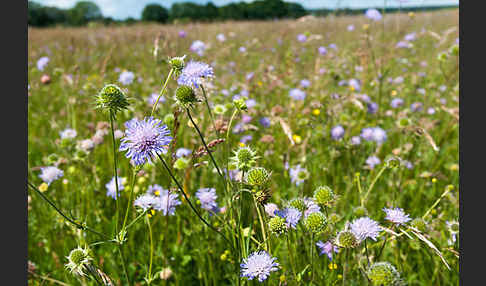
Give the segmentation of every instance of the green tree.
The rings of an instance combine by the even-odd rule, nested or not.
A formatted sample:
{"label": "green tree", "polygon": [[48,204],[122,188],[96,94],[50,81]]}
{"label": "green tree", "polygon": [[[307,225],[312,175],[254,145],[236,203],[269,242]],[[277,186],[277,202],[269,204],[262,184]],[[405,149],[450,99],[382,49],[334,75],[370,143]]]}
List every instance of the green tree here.
{"label": "green tree", "polygon": [[152,21],[157,22],[164,23],[168,20],[169,16],[168,10],[162,6],[158,4],[149,4],[147,5],[146,5],[142,12],[142,20],[145,21]]}
{"label": "green tree", "polygon": [[94,3],[90,1],[80,1],[72,8],[68,10],[68,14],[69,18],[68,17],[69,24],[77,26],[84,25],[90,21],[101,20],[103,17],[100,8]]}

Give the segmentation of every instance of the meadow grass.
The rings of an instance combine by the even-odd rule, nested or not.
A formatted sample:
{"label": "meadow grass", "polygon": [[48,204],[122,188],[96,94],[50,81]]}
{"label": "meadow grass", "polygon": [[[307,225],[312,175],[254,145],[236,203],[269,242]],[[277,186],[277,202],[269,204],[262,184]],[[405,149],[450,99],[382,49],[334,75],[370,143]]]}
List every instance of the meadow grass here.
{"label": "meadow grass", "polygon": [[[70,273],[65,267],[70,251],[78,246],[89,246],[94,265],[118,285],[143,285],[149,272],[153,277],[152,285],[256,285],[261,283],[240,277],[240,263],[254,251],[265,249],[281,265],[264,283],[270,285],[367,285],[366,271],[370,263],[386,261],[394,265],[407,285],[457,285],[459,281],[459,240],[447,224],[459,220],[458,57],[450,51],[458,36],[458,10],[446,10],[428,13],[385,15],[384,20],[374,22],[362,16],[325,17],[302,21],[294,20],[172,25],[143,24],[126,27],[28,29],[28,179],[67,216],[104,235],[81,229],[68,222],[33,189],[29,188],[28,260],[35,265],[29,277],[32,285],[97,285],[96,280]],[[114,83],[120,86],[129,99],[129,108],[118,112],[114,122],[114,130],[126,131],[124,122],[149,116],[153,106],[146,101],[152,93],[159,93],[170,71],[168,58],[185,55],[186,64],[191,59],[211,64],[215,77],[203,82],[214,123],[204,102],[189,111],[208,145],[215,144],[212,154],[225,179],[218,174],[185,110],[175,105],[176,77],[170,79],[153,116],[168,124],[174,138],[164,159],[199,214],[223,235],[204,225],[189,206],[157,156],[134,175],[134,167],[119,149],[120,139],[116,139],[118,178],[127,178],[118,200],[120,212],[119,228],[129,204],[128,224],[141,215],[128,200],[133,189],[135,199],[145,193],[150,185],[157,184],[177,194],[181,203],[171,216],[149,211],[131,225],[123,243],[112,242],[117,234],[115,226],[116,200],[106,195],[106,185],[113,177],[113,149],[109,115],[96,107],[95,96],[106,84]],[[269,215],[255,193],[241,179],[245,175],[231,170],[231,180],[225,175],[228,159],[240,146],[250,146],[258,156],[255,166],[263,167],[271,173],[265,203],[275,203],[282,211],[294,197],[312,197],[317,186],[329,186],[338,197],[332,205],[321,208],[328,221],[325,231],[312,236],[302,217],[296,228],[278,236],[268,230]],[[332,261],[315,246],[315,242],[333,240],[349,221],[366,215],[385,228],[376,241],[369,239],[352,249],[341,248]],[[422,229],[410,228],[411,222],[399,227],[385,220],[384,207],[401,207],[412,219],[423,218],[426,223]],[[195,194],[199,188],[215,188],[219,212],[212,213],[202,208]],[[368,127],[379,127],[386,131],[386,140],[381,143],[365,140],[362,135],[360,144],[352,145],[350,140]],[[41,167],[56,165],[65,174],[45,188],[39,175]],[[183,147],[194,151],[186,167],[174,168],[176,150]],[[243,112],[233,106],[233,95],[246,95],[257,103]],[[299,164],[308,171],[308,177],[297,185],[288,171]],[[208,46],[201,57],[189,49],[195,39],[203,42]],[[414,31],[417,38],[410,41],[412,48],[396,48],[397,43]],[[126,85],[119,82],[119,76],[124,70],[134,72],[134,81]],[[75,129],[78,135],[72,140],[61,140],[59,133],[67,128]],[[294,100],[288,93],[296,87],[306,93],[305,100]],[[339,124],[344,128],[343,138],[331,137],[331,129]],[[97,142],[85,153],[79,141],[90,138]],[[35,65],[42,55],[50,59],[43,72]],[[400,167],[388,168],[388,158],[400,158]],[[374,154],[381,162],[371,167],[366,161]],[[403,98],[402,106],[391,107],[392,98]],[[369,102],[377,103],[379,109],[373,113],[368,109]],[[268,128],[259,122],[263,116],[271,120]],[[318,54],[319,46],[327,47],[327,55]],[[308,36],[305,42],[297,41],[298,33]],[[300,87],[303,78],[311,81],[308,87]],[[221,43],[216,37],[221,32],[227,40]],[[42,83],[42,75],[50,76],[50,83]],[[358,80],[359,86],[348,85],[350,79]],[[421,109],[413,111],[416,102],[422,104]],[[186,37],[177,36],[181,29],[187,33]],[[226,111],[215,112],[217,104]],[[175,121],[167,118],[167,114],[174,114]],[[195,91],[202,98],[201,88]]]}

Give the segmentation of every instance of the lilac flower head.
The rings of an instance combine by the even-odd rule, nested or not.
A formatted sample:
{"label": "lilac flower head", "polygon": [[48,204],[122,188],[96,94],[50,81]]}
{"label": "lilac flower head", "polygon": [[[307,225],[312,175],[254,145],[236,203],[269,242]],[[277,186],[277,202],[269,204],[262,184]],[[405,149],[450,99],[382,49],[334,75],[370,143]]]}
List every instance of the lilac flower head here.
{"label": "lilac flower head", "polygon": [[283,217],[284,219],[285,217],[287,226],[295,229],[302,215],[302,214],[300,211],[293,207],[289,207],[283,210]]}
{"label": "lilac flower head", "polygon": [[380,21],[382,18],[382,16],[380,12],[376,9],[372,8],[373,9],[368,9],[365,13],[366,17],[374,21]]}
{"label": "lilac flower head", "polygon": [[435,114],[436,110],[432,107],[430,107],[427,109],[427,113],[430,115],[431,115]]}
{"label": "lilac flower head", "polygon": [[259,120],[259,122],[262,126],[266,128],[270,127],[271,123],[270,119],[267,117],[261,117]]}
{"label": "lilac flower head", "polygon": [[[107,190],[106,195],[116,200],[116,192],[115,177],[113,177],[105,186]],[[122,195],[121,194],[121,192],[124,188],[124,185],[122,185],[126,182],[126,178],[122,177],[118,177],[117,181],[118,183],[118,192],[119,190],[118,196]]]}
{"label": "lilac flower head", "polygon": [[304,100],[306,96],[306,93],[299,89],[295,88],[290,90],[289,95],[291,97],[295,100]]}
{"label": "lilac flower head", "polygon": [[353,87],[356,91],[360,91],[361,86],[359,80],[354,79],[350,79],[348,82],[349,86]]}
{"label": "lilac flower head", "polygon": [[217,199],[216,190],[213,188],[201,188],[196,192],[196,196],[199,200],[202,208],[209,211],[213,211],[217,209],[217,205],[216,200]]}
{"label": "lilac flower head", "polygon": [[122,151],[127,150],[126,157],[132,159],[135,165],[140,165],[151,161],[152,156],[167,152],[168,146],[172,139],[170,135],[170,131],[166,125],[161,125],[161,120],[151,117],[147,117],[142,120],[135,118],[125,123],[126,130],[125,137],[122,138],[119,150]]}
{"label": "lilac flower head", "polygon": [[415,102],[411,104],[410,109],[413,112],[418,112],[422,110],[423,104],[420,102]]}
{"label": "lilac flower head", "polygon": [[249,99],[245,101],[245,103],[247,106],[247,108],[252,108],[256,106],[256,100],[252,99]]}
{"label": "lilac flower head", "polygon": [[60,178],[64,175],[63,171],[54,166],[49,166],[47,167],[41,167],[41,173],[39,176],[43,181],[49,185],[54,181]]}
{"label": "lilac flower head", "polygon": [[331,129],[331,135],[332,139],[336,140],[340,140],[344,135],[345,130],[344,129],[341,125],[337,125]]}
{"label": "lilac flower head", "polygon": [[252,118],[253,120],[252,116],[245,114],[243,114],[242,117],[242,123],[246,124],[250,122],[251,122]]}
{"label": "lilac flower head", "polygon": [[194,52],[200,56],[203,56],[206,49],[206,47],[205,43],[199,40],[197,40],[193,42],[190,47],[190,50]]}
{"label": "lilac flower head", "polygon": [[[148,104],[150,105],[154,105],[157,100],[157,99],[159,96],[159,94],[157,93],[152,93],[147,99]],[[161,96],[159,100],[159,102],[165,102],[166,100],[164,96]]]}
{"label": "lilac flower head", "polygon": [[374,127],[373,130],[373,139],[376,143],[381,144],[385,141],[386,141],[387,137],[386,131],[379,127]]}
{"label": "lilac flower head", "polygon": [[322,46],[321,45],[318,49],[319,54],[321,55],[325,55],[327,54],[327,50],[326,47]]}
{"label": "lilac flower head", "polygon": [[318,204],[315,202],[313,198],[304,197],[303,200],[304,200],[305,208],[304,212],[304,216],[306,219],[308,215],[315,212],[320,212],[320,208]]}
{"label": "lilac flower head", "polygon": [[240,140],[241,143],[245,143],[246,144],[249,140],[250,142],[253,138],[252,135],[244,135],[246,136],[242,136]]}
{"label": "lilac flower head", "polygon": [[366,160],[366,164],[372,169],[377,165],[381,163],[381,160],[377,157],[373,155],[369,157]]}
{"label": "lilac flower head", "polygon": [[216,37],[218,41],[223,42],[227,39],[226,38],[224,34],[222,33],[221,33],[216,36]]}
{"label": "lilac flower head", "polygon": [[349,31],[353,31],[355,27],[353,27],[355,26],[351,24],[347,26],[347,30]]}
{"label": "lilac flower head", "polygon": [[60,132],[60,138],[63,139],[72,139],[76,137],[77,135],[77,134],[76,130],[68,128]]}
{"label": "lilac flower head", "polygon": [[351,223],[350,228],[351,230],[358,239],[359,242],[363,241],[367,238],[371,238],[375,241],[381,230],[381,228],[376,221],[373,220],[368,217],[362,217],[355,220]]}
{"label": "lilac flower head", "polygon": [[412,41],[416,40],[416,34],[417,33],[413,32],[411,33],[410,33],[404,36],[404,40],[407,41]]}
{"label": "lilac flower head", "polygon": [[332,261],[333,253],[337,253],[339,252],[339,248],[336,244],[335,246],[331,241],[328,241],[324,243],[322,241],[318,241],[316,244],[316,245],[320,250],[320,251],[319,255],[326,254],[331,261]]}
{"label": "lilac flower head", "polygon": [[257,278],[260,283],[267,279],[271,272],[279,270],[278,269],[279,264],[276,262],[276,258],[270,256],[267,252],[263,251],[258,251],[251,254],[246,258],[242,260],[244,261],[240,264],[241,270],[241,277],[246,277],[250,280]]}
{"label": "lilac flower head", "polygon": [[191,61],[185,65],[177,81],[179,85],[183,85],[192,86],[198,88],[200,84],[202,84],[204,78],[212,78],[214,75],[212,67],[207,64],[202,62]]}
{"label": "lilac flower head", "polygon": [[182,38],[185,38],[187,34],[184,30],[180,30],[178,33],[178,36]]}
{"label": "lilac flower head", "polygon": [[379,107],[377,103],[373,102],[368,102],[367,105],[367,112],[371,114],[375,114],[378,110]]}
{"label": "lilac flower head", "polygon": [[49,62],[49,58],[45,56],[40,58],[39,59],[37,62],[37,69],[41,71],[43,71],[45,67],[48,63]]}
{"label": "lilac flower head", "polygon": [[337,45],[333,43],[331,43],[331,45],[330,43],[328,47],[332,49],[337,50]]}
{"label": "lilac flower head", "polygon": [[157,203],[157,199],[154,195],[147,193],[138,197],[134,202],[134,206],[141,208],[144,212],[145,211],[154,207]]}
{"label": "lilac flower head", "polygon": [[274,217],[275,215],[275,211],[277,211],[279,210],[277,205],[273,203],[266,203],[264,207],[265,211],[270,217]]}
{"label": "lilac flower head", "polygon": [[304,34],[298,34],[297,36],[297,40],[300,42],[305,42],[307,40],[307,36]]}
{"label": "lilac flower head", "polygon": [[294,167],[295,168],[290,168],[290,172],[291,182],[296,184],[296,186],[298,186],[305,180],[309,177],[309,175],[308,171],[304,168],[301,167],[300,164],[299,164]]}
{"label": "lilac flower head", "polygon": [[300,82],[300,86],[303,88],[305,88],[309,87],[311,83],[310,82],[310,81],[306,79],[302,79]]}
{"label": "lilac flower head", "polygon": [[192,150],[185,148],[180,148],[176,150],[176,158],[178,158],[188,156],[192,153]]}
{"label": "lilac flower head", "polygon": [[122,84],[124,85],[128,85],[132,83],[135,77],[133,72],[127,71],[122,71],[124,72],[120,73],[118,81]]}
{"label": "lilac flower head", "polygon": [[176,206],[181,204],[181,203],[178,199],[178,194],[169,193],[169,191],[167,190],[163,190],[159,197],[156,199],[158,199],[155,205],[154,204],[154,209],[158,211],[162,211],[163,215],[165,216],[170,215],[174,215]]}
{"label": "lilac flower head", "polygon": [[413,45],[410,43],[406,41],[399,41],[395,46],[395,48],[411,48]]}
{"label": "lilac flower head", "polygon": [[404,102],[403,99],[399,98],[396,98],[392,99],[392,100],[390,104],[392,108],[397,108],[403,105]]}
{"label": "lilac flower head", "polygon": [[239,52],[241,53],[245,53],[247,51],[246,47],[242,46],[239,48]]}
{"label": "lilac flower head", "polygon": [[399,208],[393,208],[387,209],[389,208],[383,208],[383,210],[386,214],[386,215],[385,219],[390,221],[395,224],[400,225],[404,224],[411,220],[412,219],[408,217],[410,216],[404,212],[403,209]]}
{"label": "lilac flower head", "polygon": [[373,140],[373,128],[367,127],[368,128],[363,128],[361,132],[360,136],[367,141],[369,141]]}
{"label": "lilac flower head", "polygon": [[355,136],[351,137],[350,141],[351,145],[359,145],[361,142],[361,138],[358,136]]}

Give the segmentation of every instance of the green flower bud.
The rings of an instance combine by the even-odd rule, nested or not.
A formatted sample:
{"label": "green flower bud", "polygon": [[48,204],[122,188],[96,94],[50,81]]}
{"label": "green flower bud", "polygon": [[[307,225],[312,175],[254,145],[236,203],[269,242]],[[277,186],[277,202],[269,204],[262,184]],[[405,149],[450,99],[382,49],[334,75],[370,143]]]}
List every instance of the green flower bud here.
{"label": "green flower bud", "polygon": [[326,207],[329,207],[335,202],[336,196],[332,190],[327,186],[319,186],[314,192],[314,201],[319,204]]}
{"label": "green flower bud", "polygon": [[333,224],[334,224],[338,223],[341,219],[341,218],[338,214],[334,213],[330,213],[332,214],[329,214],[328,221]]}
{"label": "green flower bud", "polygon": [[401,278],[399,273],[394,266],[387,262],[379,262],[374,264],[367,270],[367,275],[371,282],[375,286],[396,286],[403,285]]}
{"label": "green flower bud", "polygon": [[233,100],[233,103],[236,108],[241,111],[246,111],[247,109],[246,101],[244,101],[248,98],[244,97],[241,97],[241,98]]}
{"label": "green flower bud", "polygon": [[353,248],[357,246],[358,244],[358,240],[354,233],[349,230],[345,229],[338,233],[337,238],[336,236],[335,242],[339,247],[348,248]]}
{"label": "green flower bud", "polygon": [[268,189],[263,189],[259,190],[253,190],[253,193],[256,201],[261,204],[265,204],[266,202],[270,197],[270,190]]}
{"label": "green flower bud", "polygon": [[270,218],[268,225],[269,225],[269,229],[270,231],[278,236],[279,235],[286,232],[287,230],[286,220],[284,218],[277,216]]}
{"label": "green flower bud", "polygon": [[129,104],[127,99],[125,95],[121,89],[117,85],[113,84],[105,85],[96,97],[96,102],[97,108],[103,109],[112,112],[115,116],[118,111],[123,110],[127,108]]}
{"label": "green flower bud", "polygon": [[[166,114],[163,120],[165,125],[166,124],[169,127],[171,127],[173,124],[175,120],[175,118],[173,114],[171,113],[168,114]],[[146,165],[148,165],[147,163]]]}
{"label": "green flower bud", "polygon": [[410,224],[411,224],[411,226],[417,229],[422,232],[425,232],[427,228],[427,223],[421,218],[416,218],[412,220]]}
{"label": "green flower bud", "polygon": [[181,72],[185,65],[184,62],[186,55],[185,55],[181,57],[174,57],[170,59],[169,60],[169,64],[172,69],[173,69],[176,76],[180,75]]}
{"label": "green flower bud", "polygon": [[387,167],[391,169],[396,168],[400,166],[401,162],[400,158],[392,156],[385,160],[387,165]]}
{"label": "green flower bud", "polygon": [[245,172],[255,165],[257,157],[259,156],[256,156],[256,151],[253,150],[249,147],[241,147],[235,151],[234,152],[235,155],[229,159],[233,162],[232,163],[236,164],[237,169],[238,169]]}
{"label": "green flower bud", "polygon": [[227,111],[226,106],[221,104],[216,104],[213,108],[214,113],[218,115],[223,114]]}
{"label": "green flower bud", "polygon": [[411,122],[409,118],[402,118],[398,120],[397,119],[396,125],[400,128],[404,128],[411,125]]}
{"label": "green flower bud", "polygon": [[198,102],[198,100],[194,91],[192,87],[183,85],[177,88],[175,95],[175,100],[179,106],[186,108],[191,106]]}
{"label": "green flower bud", "polygon": [[459,45],[456,44],[454,45],[449,49],[449,53],[455,56],[458,56],[459,54]]}
{"label": "green flower bud", "polygon": [[49,155],[45,158],[45,162],[49,165],[52,165],[58,161],[59,160],[59,156],[57,154],[53,153]]}
{"label": "green flower bud", "polygon": [[314,212],[309,214],[305,220],[304,224],[308,230],[315,234],[321,233],[325,229],[327,224],[327,220],[325,216],[320,212]]}
{"label": "green flower bud", "polygon": [[251,186],[256,187],[259,189],[264,189],[268,186],[270,174],[265,168],[261,167],[256,167],[251,169],[246,173],[245,178],[246,183],[250,185]]}
{"label": "green flower bud", "polygon": [[447,60],[447,58],[448,58],[446,53],[444,52],[442,52],[438,54],[437,58],[438,60],[443,62]]}
{"label": "green flower bud", "polygon": [[289,204],[290,206],[295,208],[301,212],[304,212],[306,208],[306,205],[303,199],[301,198],[295,198],[291,200]]}
{"label": "green flower bud", "polygon": [[87,248],[82,249],[84,248],[77,247],[77,248],[72,250],[67,258],[68,259],[68,263],[66,264],[66,268],[68,268],[71,272],[80,276],[85,276],[86,274],[87,267],[92,259]]}
{"label": "green flower bud", "polygon": [[368,214],[368,213],[367,209],[363,206],[358,206],[353,209],[353,212],[354,216],[359,217],[367,216]]}
{"label": "green flower bud", "polygon": [[179,157],[174,163],[174,168],[178,170],[182,170],[186,169],[189,165],[190,161],[190,159],[182,157]]}

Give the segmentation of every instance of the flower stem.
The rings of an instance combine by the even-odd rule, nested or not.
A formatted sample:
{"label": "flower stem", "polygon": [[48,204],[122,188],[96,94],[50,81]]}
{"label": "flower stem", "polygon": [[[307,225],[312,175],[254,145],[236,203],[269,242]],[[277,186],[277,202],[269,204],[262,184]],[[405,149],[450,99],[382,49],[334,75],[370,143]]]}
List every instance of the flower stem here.
{"label": "flower stem", "polygon": [[152,279],[151,273],[152,269],[153,255],[153,245],[152,230],[150,222],[148,216],[145,216],[145,220],[147,224],[149,232],[150,249],[149,268],[148,273],[148,277],[147,281],[150,286]]}
{"label": "flower stem", "polygon": [[290,240],[289,236],[291,235],[287,234],[287,247],[289,252],[291,267],[293,273],[294,279],[294,280],[298,279],[296,277],[295,266],[295,262],[292,249],[290,244]]}
{"label": "flower stem", "polygon": [[261,230],[264,242],[265,242],[265,250],[268,252],[270,252],[269,247],[269,242],[267,241],[266,234],[265,230],[264,223],[260,210],[256,200],[254,196],[253,195],[254,203],[256,209],[260,224],[261,228]]}
{"label": "flower stem", "polygon": [[117,162],[116,143],[114,133],[114,127],[113,123],[114,119],[114,115],[112,111],[110,109],[110,123],[112,139],[113,151],[114,168],[115,186],[116,193],[115,194],[116,211],[115,226],[115,231],[118,235],[118,230],[119,210],[119,192],[118,183],[117,166]]}
{"label": "flower stem", "polygon": [[386,162],[379,171],[377,175],[376,175],[371,183],[369,188],[363,199],[363,203],[365,202],[369,194],[373,188],[375,184],[382,174],[387,167],[387,166]]}
{"label": "flower stem", "polygon": [[125,264],[125,260],[122,252],[121,245],[119,244],[117,244],[117,247],[119,254],[121,258],[122,266],[126,280],[127,280],[128,285],[131,285],[128,274],[127,269]]}
{"label": "flower stem", "polygon": [[128,217],[130,208],[131,208],[133,197],[135,181],[136,176],[138,172],[138,169],[134,169],[133,172],[131,189],[130,190],[130,195],[126,210],[125,215],[124,221],[123,223],[122,230],[125,229],[126,224]]}
{"label": "flower stem", "polygon": [[171,68],[162,89],[161,90],[157,99],[152,109],[150,117],[151,115],[152,117],[154,113],[160,98],[163,94],[166,89],[168,82],[171,77],[174,70],[175,69]]}
{"label": "flower stem", "polygon": [[217,132],[216,125],[215,126],[214,118],[212,114],[211,108],[210,108],[206,93],[206,92],[202,84],[200,86],[202,91],[205,103],[208,110],[209,115],[215,132]]}
{"label": "flower stem", "polygon": [[312,233],[311,236],[310,252],[311,260],[311,282],[313,282],[314,278],[314,257],[313,253],[314,249],[314,233]]}

